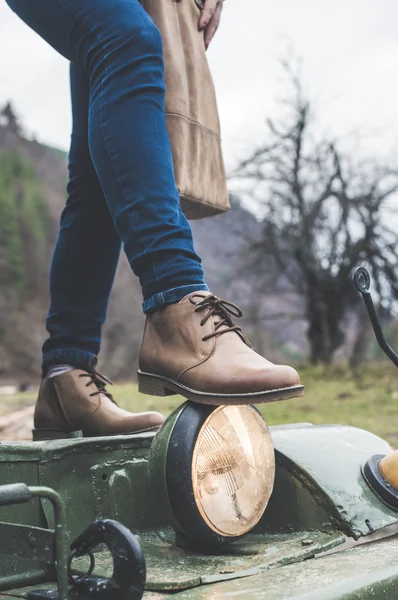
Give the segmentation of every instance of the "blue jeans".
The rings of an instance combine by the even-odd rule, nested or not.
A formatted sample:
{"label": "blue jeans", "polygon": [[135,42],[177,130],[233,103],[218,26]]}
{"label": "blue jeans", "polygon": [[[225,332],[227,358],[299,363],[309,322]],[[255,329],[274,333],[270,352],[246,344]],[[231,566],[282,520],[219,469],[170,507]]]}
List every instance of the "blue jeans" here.
{"label": "blue jeans", "polygon": [[73,125],[69,163],[68,199],[61,218],[61,226],[52,261],[50,279],[51,304],[47,321],[49,336],[43,347],[43,372],[52,364],[68,363],[85,370],[100,350],[101,334],[122,242],[129,262],[142,287],[144,313],[179,300],[192,291],[207,290],[200,259],[194,250],[191,229],[180,208],[178,191],[175,184],[171,151],[164,116],[164,79],[161,35],[153,22],[137,0],[7,0],[10,7],[33,29],[71,62],[71,81]]}

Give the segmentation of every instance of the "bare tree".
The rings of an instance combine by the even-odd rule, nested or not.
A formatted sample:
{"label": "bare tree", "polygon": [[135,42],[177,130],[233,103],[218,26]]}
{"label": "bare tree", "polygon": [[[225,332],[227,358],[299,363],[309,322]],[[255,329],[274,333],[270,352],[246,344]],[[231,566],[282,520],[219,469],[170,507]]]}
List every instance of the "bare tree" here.
{"label": "bare tree", "polygon": [[358,301],[350,276],[352,269],[359,264],[366,264],[370,270],[381,298],[390,298],[396,295],[398,278],[397,232],[390,225],[386,216],[388,201],[398,191],[398,172],[374,160],[358,163],[340,149],[336,141],[314,135],[314,122],[311,103],[304,95],[300,79],[288,64],[283,64],[293,85],[293,96],[285,104],[285,113],[279,121],[268,120],[267,143],[258,148],[242,161],[231,177],[232,182],[258,202],[263,211],[260,234],[249,242],[248,265],[258,276],[265,276],[269,286],[270,270],[274,270],[273,282],[281,282],[303,298],[305,316],[308,322],[308,334],[311,361],[330,363],[334,353],[345,341],[344,320],[348,309]]}

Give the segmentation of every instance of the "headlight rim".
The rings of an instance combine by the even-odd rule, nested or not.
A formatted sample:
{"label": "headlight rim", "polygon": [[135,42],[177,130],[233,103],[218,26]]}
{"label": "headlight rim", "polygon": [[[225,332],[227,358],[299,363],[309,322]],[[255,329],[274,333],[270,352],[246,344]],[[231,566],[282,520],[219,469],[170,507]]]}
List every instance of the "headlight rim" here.
{"label": "headlight rim", "polygon": [[200,431],[206,420],[217,407],[209,405],[197,405],[187,402],[180,414],[171,434],[167,450],[165,479],[168,498],[173,515],[173,520],[179,532],[197,543],[218,546],[239,538],[233,538],[222,536],[214,532],[205,522],[201,516],[196,503],[193,487],[192,466],[192,458],[195,445]]}
{"label": "headlight rim", "polygon": [[[201,514],[195,496],[193,471],[193,456],[196,443],[201,429],[212,413],[221,407],[206,405],[196,405],[186,402],[176,419],[169,440],[165,465],[165,486],[173,524],[178,532],[194,542],[208,546],[219,546],[231,543],[244,537],[251,529],[239,535],[226,535],[216,532],[206,523]],[[249,405],[260,417],[264,421],[263,417],[257,407]]]}

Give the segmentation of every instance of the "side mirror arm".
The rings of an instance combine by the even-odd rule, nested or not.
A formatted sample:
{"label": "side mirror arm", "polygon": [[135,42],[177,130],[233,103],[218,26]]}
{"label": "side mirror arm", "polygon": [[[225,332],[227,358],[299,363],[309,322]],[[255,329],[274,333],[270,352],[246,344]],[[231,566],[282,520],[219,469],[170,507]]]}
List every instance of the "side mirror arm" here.
{"label": "side mirror arm", "polygon": [[362,296],[378,343],[380,347],[392,362],[398,367],[398,356],[388,343],[384,335],[375,307],[369,290],[370,286],[370,276],[367,270],[363,267],[358,267],[355,272],[353,278],[355,286]]}

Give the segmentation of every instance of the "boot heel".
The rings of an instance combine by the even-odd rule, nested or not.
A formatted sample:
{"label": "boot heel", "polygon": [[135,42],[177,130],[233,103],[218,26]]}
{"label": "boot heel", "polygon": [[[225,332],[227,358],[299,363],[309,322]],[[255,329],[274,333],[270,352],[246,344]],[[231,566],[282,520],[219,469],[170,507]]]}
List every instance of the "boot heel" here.
{"label": "boot heel", "polygon": [[165,396],[174,395],[175,393],[165,388],[164,383],[160,378],[142,373],[138,371],[138,388],[139,392],[147,395],[164,397]]}
{"label": "boot heel", "polygon": [[44,441],[53,440],[66,439],[83,438],[83,432],[81,431],[64,432],[59,430],[33,429],[32,432],[33,441]]}

